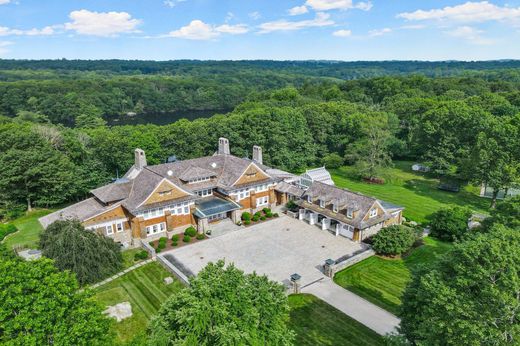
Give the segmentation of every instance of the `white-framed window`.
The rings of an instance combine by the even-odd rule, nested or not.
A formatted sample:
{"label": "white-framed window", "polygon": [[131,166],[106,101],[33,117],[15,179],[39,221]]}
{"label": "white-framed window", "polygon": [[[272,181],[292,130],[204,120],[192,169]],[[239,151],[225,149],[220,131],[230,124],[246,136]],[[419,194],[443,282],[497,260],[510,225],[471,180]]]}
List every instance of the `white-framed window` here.
{"label": "white-framed window", "polygon": [[208,181],[212,178],[208,177],[202,177],[200,178],[192,179],[187,183],[192,184],[202,182]]}
{"label": "white-framed window", "polygon": [[321,199],[320,198],[319,203],[320,207],[323,208],[325,207],[325,201]]}
{"label": "white-framed window", "polygon": [[369,217],[372,218],[377,216],[377,208],[374,208],[370,210],[370,212]]}
{"label": "white-framed window", "polygon": [[239,201],[244,199],[250,196],[250,190],[248,189],[242,189],[235,192],[237,193],[237,197]]}
{"label": "white-framed window", "polygon": [[106,227],[105,225],[106,234],[108,235],[112,235],[114,233],[113,226],[111,225],[107,225]]}
{"label": "white-framed window", "polygon": [[116,230],[118,233],[123,232],[124,229],[123,224],[122,222],[118,222],[117,224],[116,222]]}
{"label": "white-framed window", "polygon": [[307,201],[308,203],[312,203],[312,197],[309,195],[307,195]]}
{"label": "white-framed window", "polygon": [[185,203],[174,204],[176,205],[170,205],[169,208],[171,212],[171,215],[184,215],[189,214],[190,210],[189,209],[189,203],[187,202],[183,202]]}
{"label": "white-framed window", "polygon": [[260,192],[267,191],[268,187],[268,185],[267,184],[264,184],[256,186],[255,190],[257,191],[255,192]]}
{"label": "white-framed window", "polygon": [[264,206],[268,204],[269,202],[269,198],[268,196],[264,196],[256,199],[256,203],[257,207],[262,206]]}
{"label": "white-framed window", "polygon": [[160,207],[162,208],[156,208],[147,210],[142,213],[144,220],[149,219],[161,216],[164,216],[164,208]]}
{"label": "white-framed window", "polygon": [[206,189],[198,191],[197,190],[197,195],[202,197],[209,196],[213,195],[213,190],[211,189]]}
{"label": "white-framed window", "polygon": [[348,218],[352,218],[353,216],[353,210],[351,209],[347,209],[347,211],[346,215]]}
{"label": "white-framed window", "polygon": [[166,225],[163,221],[162,223],[151,225],[146,227],[147,236],[150,236],[166,230]]}
{"label": "white-framed window", "polygon": [[336,212],[337,214],[338,210],[338,206],[335,202],[333,205],[333,212]]}

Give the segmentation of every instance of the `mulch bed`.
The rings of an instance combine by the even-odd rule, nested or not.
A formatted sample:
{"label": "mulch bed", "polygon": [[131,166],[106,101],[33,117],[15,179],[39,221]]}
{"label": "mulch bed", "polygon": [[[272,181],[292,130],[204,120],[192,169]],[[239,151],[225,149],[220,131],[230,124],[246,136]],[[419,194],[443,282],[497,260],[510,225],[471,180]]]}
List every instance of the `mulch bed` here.
{"label": "mulch bed", "polygon": [[[173,246],[172,244],[172,240],[168,239],[166,243],[166,247],[159,252],[164,252],[172,249],[176,249],[185,246],[209,239],[208,238],[205,234],[205,238],[200,240],[195,238],[195,237],[191,238],[190,242],[186,243],[183,240],[184,235],[182,234],[183,233],[179,234],[179,239],[177,242],[177,246]],[[148,243],[154,248],[157,252],[157,249],[159,239],[158,239]]]}
{"label": "mulch bed", "polygon": [[270,220],[278,218],[274,216],[270,218],[265,217],[267,218],[264,220],[259,220],[255,222],[256,221],[251,220],[251,223],[248,225],[245,224],[243,220],[242,221],[242,225],[246,227],[248,227],[265,222],[269,221]]}

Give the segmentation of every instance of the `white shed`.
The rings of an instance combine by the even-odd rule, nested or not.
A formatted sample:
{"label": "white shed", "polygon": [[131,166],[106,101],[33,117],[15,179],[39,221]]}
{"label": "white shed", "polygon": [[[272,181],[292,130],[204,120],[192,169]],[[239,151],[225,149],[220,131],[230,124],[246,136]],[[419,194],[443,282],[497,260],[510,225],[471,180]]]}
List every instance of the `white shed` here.
{"label": "white shed", "polygon": [[430,168],[427,166],[418,163],[411,166],[413,171],[426,172],[430,171]]}

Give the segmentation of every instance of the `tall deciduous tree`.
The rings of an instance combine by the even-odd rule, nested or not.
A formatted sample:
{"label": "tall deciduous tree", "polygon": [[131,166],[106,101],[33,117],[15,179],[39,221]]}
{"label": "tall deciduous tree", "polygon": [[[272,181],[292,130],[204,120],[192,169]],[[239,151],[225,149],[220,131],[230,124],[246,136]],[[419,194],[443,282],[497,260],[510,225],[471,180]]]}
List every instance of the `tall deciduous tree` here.
{"label": "tall deciduous tree", "polygon": [[43,256],[54,259],[57,267],[62,270],[70,270],[75,273],[78,280],[81,285],[99,281],[119,271],[122,267],[122,257],[119,245],[115,243],[112,239],[84,229],[78,220],[68,220],[64,221],[56,221],[40,234],[40,246]]}
{"label": "tall deciduous tree", "polygon": [[62,346],[75,345],[111,345],[112,335],[110,331],[110,322],[102,313],[102,308],[89,298],[89,294],[85,292],[78,292],[78,285],[72,273],[58,271],[51,260],[45,259],[29,262],[21,260],[2,258],[0,262],[0,343],[7,345],[58,345]]}
{"label": "tall deciduous tree", "polygon": [[402,332],[413,344],[420,345],[518,345],[520,341],[520,316],[519,312],[520,272],[520,231],[497,226],[488,233],[477,234],[473,239],[455,245],[454,249],[442,258],[431,267],[415,273],[411,282],[404,293],[400,327]]}
{"label": "tall deciduous tree", "polygon": [[287,325],[289,309],[283,286],[279,284],[268,280],[267,277],[254,274],[245,274],[232,265],[225,267],[224,262],[220,261],[215,264],[210,263],[194,278],[190,282],[190,286],[168,300],[163,305],[158,315],[151,323],[151,339],[150,344],[170,345],[174,344],[197,345],[291,345],[293,338],[293,332],[288,329]]}

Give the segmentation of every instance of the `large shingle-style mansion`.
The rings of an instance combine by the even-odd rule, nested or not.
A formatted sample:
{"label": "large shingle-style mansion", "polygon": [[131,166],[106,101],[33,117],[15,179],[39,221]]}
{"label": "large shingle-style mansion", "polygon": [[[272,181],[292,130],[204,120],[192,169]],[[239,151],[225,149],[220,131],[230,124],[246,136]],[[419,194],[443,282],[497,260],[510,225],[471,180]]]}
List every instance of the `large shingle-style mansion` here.
{"label": "large shingle-style mansion", "polygon": [[300,207],[297,215],[300,220],[314,224],[337,235],[360,241],[375,233],[382,227],[392,224],[400,224],[402,208],[381,201],[377,199],[335,187],[328,172],[323,168],[311,170],[300,176],[266,166],[262,161],[262,148],[253,146],[252,159],[240,158],[230,154],[229,141],[220,137],[217,152],[212,156],[148,166],[144,150],[135,149],[135,163],[123,177],[112,183],[91,191],[92,197],[41,218],[40,223],[45,227],[60,219],[78,219],[86,228],[103,234],[126,246],[138,246],[142,240],[165,236],[167,232],[181,232],[191,224],[201,233],[211,229],[212,223],[229,218],[235,223],[239,221],[242,213],[246,211],[253,213],[266,207],[273,208],[284,205],[291,199]]}

